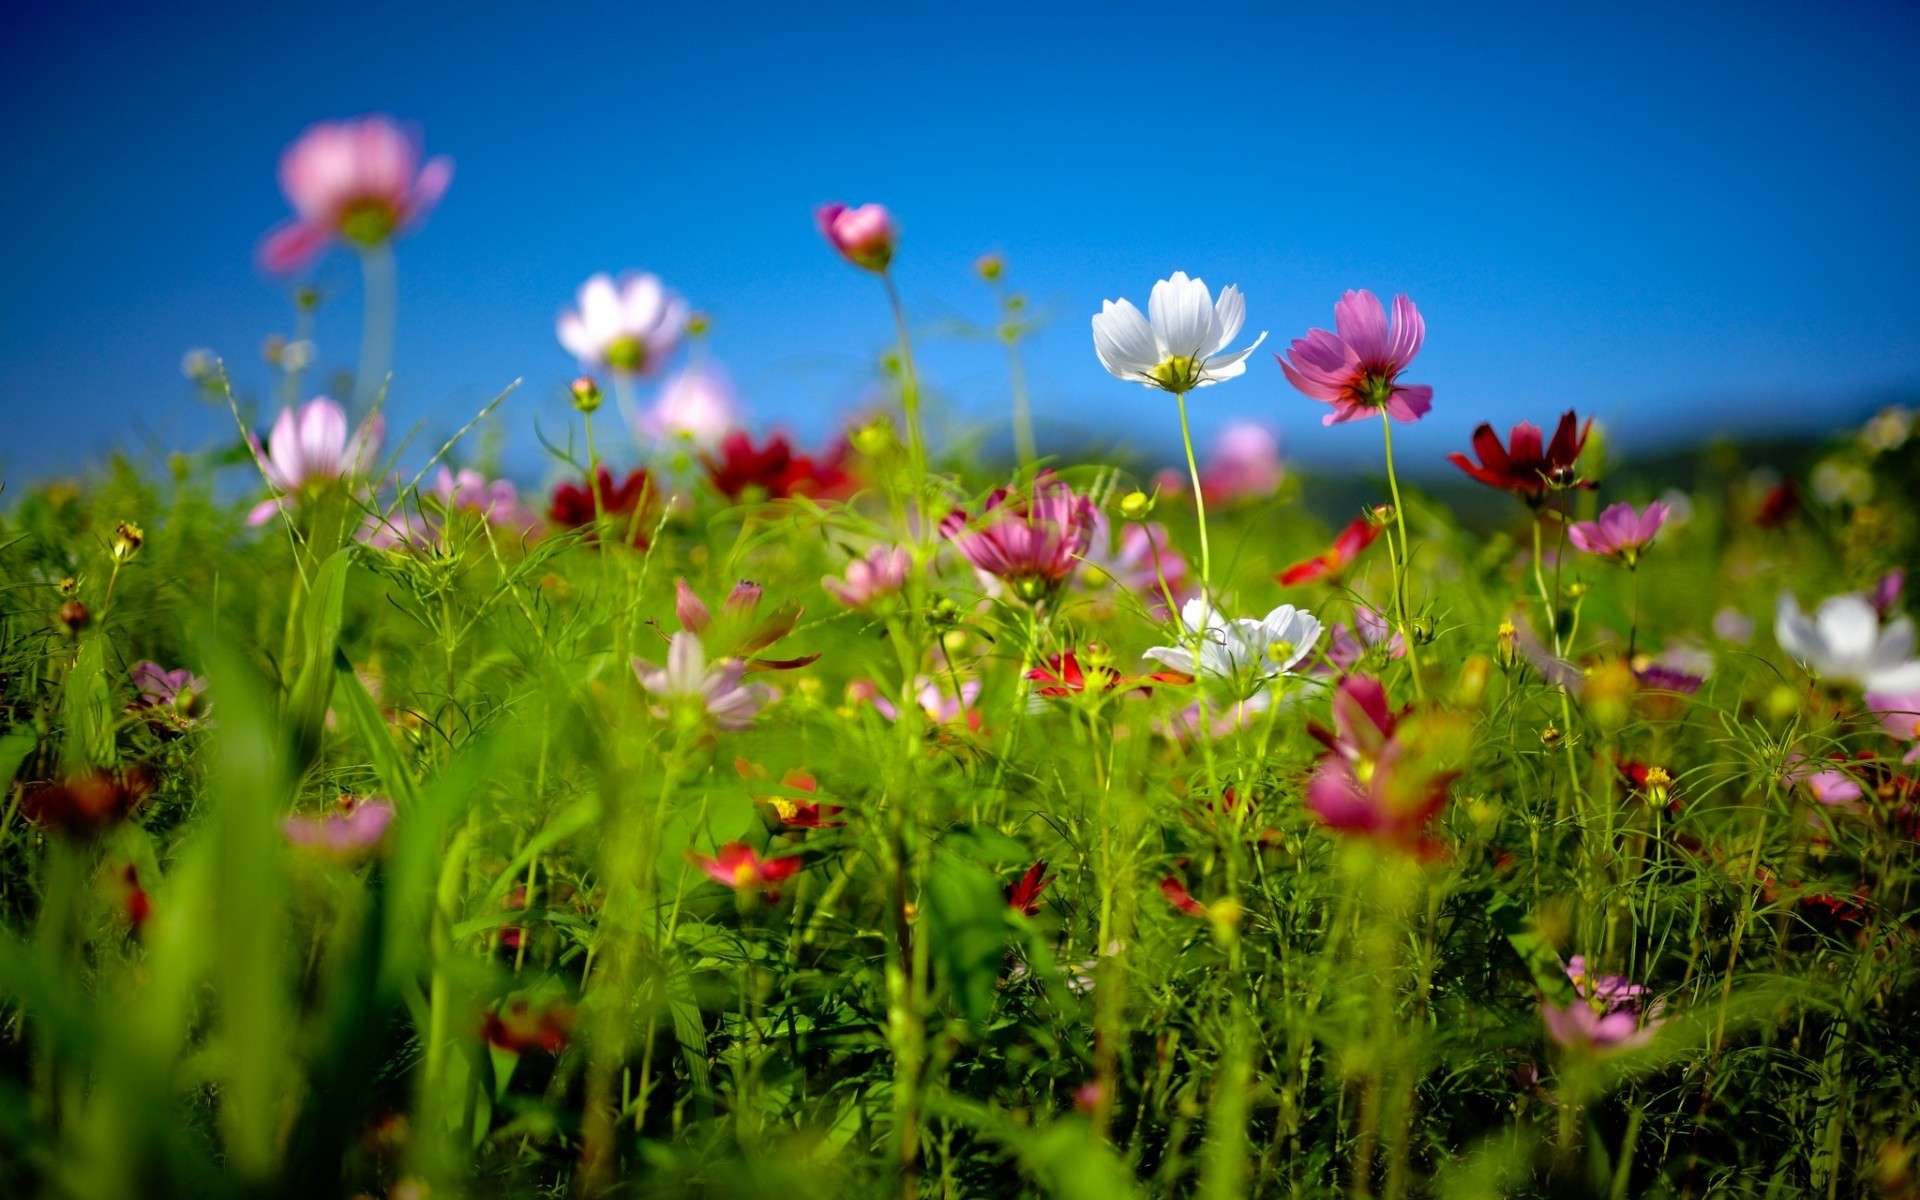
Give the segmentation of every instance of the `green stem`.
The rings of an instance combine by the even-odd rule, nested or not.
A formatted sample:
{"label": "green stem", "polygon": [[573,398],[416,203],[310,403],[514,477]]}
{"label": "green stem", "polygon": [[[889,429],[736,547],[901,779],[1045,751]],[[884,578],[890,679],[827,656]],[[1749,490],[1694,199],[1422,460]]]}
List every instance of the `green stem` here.
{"label": "green stem", "polygon": [[[1210,584],[1210,552],[1205,504],[1189,424],[1184,392],[1176,392],[1183,444],[1192,483],[1198,521],[1201,552],[1201,592],[1203,598],[1211,605]],[[1196,651],[1196,671],[1198,666]]]}
{"label": "green stem", "polygon": [[1399,560],[1394,565],[1394,587],[1397,617],[1411,672],[1416,698],[1425,699],[1416,645],[1407,616],[1406,581],[1410,566],[1410,548],[1394,463],[1390,418],[1383,407],[1381,411],[1386,468],[1400,544]]}
{"label": "green stem", "polygon": [[355,374],[357,399],[362,406],[368,405],[382,392],[392,364],[397,307],[397,287],[394,257],[390,243],[384,242],[361,251],[364,293],[362,346],[358,369]]}
{"label": "green stem", "polygon": [[902,407],[906,425],[910,464],[914,481],[917,512],[924,502],[924,488],[927,469],[925,451],[921,430],[917,372],[912,353],[909,331],[903,305],[890,273],[881,274],[896,326],[902,361]]}

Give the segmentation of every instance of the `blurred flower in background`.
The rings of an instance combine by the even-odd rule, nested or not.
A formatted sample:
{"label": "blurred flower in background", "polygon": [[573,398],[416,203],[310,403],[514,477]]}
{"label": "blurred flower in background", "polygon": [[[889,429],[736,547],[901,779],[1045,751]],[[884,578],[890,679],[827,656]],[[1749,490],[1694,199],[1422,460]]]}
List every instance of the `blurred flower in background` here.
{"label": "blurred flower in background", "polygon": [[640,415],[640,432],[653,439],[679,441],[701,450],[712,450],[727,433],[739,424],[740,405],[727,373],[719,365],[695,362],[665,380],[653,405]]}
{"label": "blurred flower in background", "polygon": [[419,133],[382,114],[310,126],[282,155],[279,170],[281,188],[297,216],[268,234],[260,249],[261,264],[276,274],[291,274],[313,261],[335,240],[344,240],[362,249],[380,245],[423,220],[444,195],[453,175],[453,159],[441,154],[422,164]]}
{"label": "blurred flower in background", "polygon": [[558,341],[588,369],[607,369],[626,376],[651,374],[660,368],[677,348],[685,332],[689,311],[686,302],[666,289],[659,277],[650,273],[630,274],[617,283],[611,276],[601,272],[590,277],[577,292],[577,308],[561,312],[556,328]]}

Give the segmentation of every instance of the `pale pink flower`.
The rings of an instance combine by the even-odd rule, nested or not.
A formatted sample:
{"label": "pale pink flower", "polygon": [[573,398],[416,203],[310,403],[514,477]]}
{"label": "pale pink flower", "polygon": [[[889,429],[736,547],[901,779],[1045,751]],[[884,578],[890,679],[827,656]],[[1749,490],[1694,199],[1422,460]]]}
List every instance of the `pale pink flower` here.
{"label": "pale pink flower", "polygon": [[657,370],[673,353],[684,334],[689,310],[684,300],[667,290],[658,276],[648,273],[625,276],[618,282],[603,272],[589,278],[577,292],[577,309],[562,311],[555,328],[560,343],[588,369],[608,369],[624,375],[645,375]]}
{"label": "pale pink flower", "polygon": [[1366,418],[1383,409],[1393,420],[1414,422],[1431,410],[1432,387],[1399,383],[1399,374],[1416,358],[1424,339],[1424,321],[1408,296],[1396,296],[1391,330],[1382,304],[1370,291],[1347,291],[1335,307],[1336,333],[1317,328],[1295,341],[1278,361],[1289,382],[1309,397],[1332,404],[1334,411],[1322,418],[1325,425]]}
{"label": "pale pink flower", "polygon": [[1233,421],[1226,426],[1214,444],[1211,459],[1200,471],[1200,483],[1204,500],[1220,503],[1270,498],[1279,486],[1284,473],[1278,437],[1266,426],[1250,421]]}
{"label": "pale pink flower", "polygon": [[664,382],[654,403],[639,419],[641,433],[655,439],[675,439],[697,449],[710,450],[717,448],[722,438],[739,424],[739,402],[727,373],[715,364],[694,364],[686,367]]}
{"label": "pale pink flower", "polygon": [[647,691],[669,701],[695,701],[721,731],[738,731],[751,728],[758,712],[773,698],[774,691],[765,685],[743,683],[747,664],[738,658],[723,659],[708,667],[699,634],[683,630],[672,636],[664,669],[636,656],[631,662],[640,683]]}
{"label": "pale pink flower", "polygon": [[282,823],[285,834],[294,845],[344,859],[357,858],[371,852],[381,843],[396,813],[391,801],[383,799],[360,801],[343,798],[341,810],[320,816],[290,816]]}
{"label": "pale pink flower", "polygon": [[1907,753],[1905,761],[1911,762],[1920,761],[1920,691],[1909,694],[1869,693],[1865,695],[1866,706],[1881,723],[1884,730],[1897,740],[1914,743],[1913,748]]}
{"label": "pale pink flower", "polygon": [[1588,1001],[1576,999],[1571,1005],[1562,1008],[1543,1001],[1541,1012],[1543,1024],[1554,1042],[1565,1048],[1602,1056],[1643,1047],[1652,1041],[1663,1019],[1652,1015],[1643,1022],[1640,1012],[1632,1009],[1596,1010]]}
{"label": "pale pink flower", "polygon": [[1181,604],[1193,594],[1185,559],[1171,547],[1170,535],[1160,523],[1125,523],[1120,526],[1117,540],[1113,535],[1113,527],[1105,513],[1095,509],[1086,548],[1080,556],[1091,572],[1081,577],[1096,585],[1111,586],[1141,597],[1156,615],[1168,612],[1166,594],[1170,590],[1174,605]]}
{"label": "pale pink flower", "polygon": [[421,164],[419,134],[386,116],[372,115],[352,120],[314,124],[283,152],[279,167],[280,186],[297,216],[269,234],[260,247],[260,261],[272,273],[286,274],[307,265],[338,238],[362,248],[376,246],[419,223],[436,205],[451,182],[454,162],[444,154]]}
{"label": "pale pink flower", "polygon": [[843,577],[825,576],[822,580],[822,588],[848,608],[863,609],[899,592],[904,588],[912,563],[911,555],[903,546],[875,546],[864,557],[850,562]]}
{"label": "pale pink flower", "polygon": [[871,203],[856,208],[837,203],[823,205],[816,210],[816,221],[824,237],[848,262],[867,270],[883,274],[890,264],[897,242],[897,233],[890,214],[882,205]]}
{"label": "pale pink flower", "polygon": [[364,475],[377,454],[384,435],[384,421],[378,416],[371,417],[349,436],[347,415],[339,405],[323,395],[308,402],[298,410],[284,409],[270,432],[265,449],[251,433],[248,439],[261,471],[279,495],[255,507],[249,515],[249,524],[260,525],[287,504],[290,498],[309,488]]}
{"label": "pale pink flower", "polygon": [[1596,555],[1620,560],[1630,566],[1634,565],[1640,553],[1653,539],[1667,518],[1669,510],[1666,504],[1655,500],[1639,512],[1629,503],[1614,504],[1603,511],[1597,521],[1577,522],[1568,527],[1567,537],[1577,548]]}
{"label": "pale pink flower", "polygon": [[539,528],[541,518],[519,499],[515,486],[508,480],[489,480],[475,470],[441,467],[432,486],[423,495],[417,513],[403,505],[387,515],[370,514],[360,532],[360,541],[377,548],[390,549],[400,545],[423,547],[439,543],[447,516],[457,511],[472,513],[495,527],[524,536]]}
{"label": "pale pink flower", "polygon": [[[946,724],[964,721],[970,727],[978,729],[980,715],[974,705],[983,686],[978,678],[962,681],[957,692],[949,691],[945,677],[920,676],[915,679],[913,698],[931,724]],[[868,684],[857,690],[883,716],[890,721],[898,721],[899,708],[875,686]]]}

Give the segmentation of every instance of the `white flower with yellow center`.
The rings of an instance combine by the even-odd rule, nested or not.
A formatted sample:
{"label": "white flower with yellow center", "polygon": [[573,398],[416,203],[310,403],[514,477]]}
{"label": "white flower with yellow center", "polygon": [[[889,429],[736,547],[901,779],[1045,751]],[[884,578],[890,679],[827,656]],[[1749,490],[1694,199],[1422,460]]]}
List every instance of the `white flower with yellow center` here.
{"label": "white flower with yellow center", "polygon": [[1176,271],[1171,278],[1154,284],[1146,317],[1127,300],[1103,301],[1102,311],[1091,319],[1096,353],[1107,370],[1117,377],[1178,394],[1241,375],[1245,370],[1245,360],[1266,336],[1264,330],[1251,346],[1228,353],[1226,348],[1240,332],[1245,318],[1245,300],[1237,286],[1227,285],[1216,304],[1204,282]]}

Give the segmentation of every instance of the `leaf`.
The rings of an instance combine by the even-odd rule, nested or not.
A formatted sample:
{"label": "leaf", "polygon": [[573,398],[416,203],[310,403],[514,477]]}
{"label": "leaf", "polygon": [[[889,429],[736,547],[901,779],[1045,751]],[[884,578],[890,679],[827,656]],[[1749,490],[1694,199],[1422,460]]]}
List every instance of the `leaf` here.
{"label": "leaf", "polygon": [[1006,939],[1006,904],[998,878],[981,866],[955,854],[943,852],[936,855],[926,883],[928,932],[932,938],[937,971],[963,1018],[978,1026],[991,1015]]}
{"label": "leaf", "polygon": [[302,771],[318,753],[327,710],[335,680],[334,661],[342,621],[346,579],[354,554],[349,547],[334,552],[317,572],[306,600],[302,664],[287,700],[287,714],[296,768]]}

